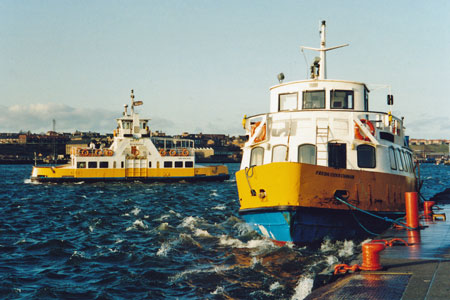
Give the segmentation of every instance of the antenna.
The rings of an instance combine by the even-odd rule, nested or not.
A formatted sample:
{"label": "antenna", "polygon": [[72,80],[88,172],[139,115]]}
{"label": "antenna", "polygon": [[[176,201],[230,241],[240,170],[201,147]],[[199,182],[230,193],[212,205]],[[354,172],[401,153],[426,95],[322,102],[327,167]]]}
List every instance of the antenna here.
{"label": "antenna", "polygon": [[[320,57],[319,70],[318,79],[327,79],[326,62],[326,52],[332,50],[339,48],[341,48],[349,45],[350,44],[345,44],[337,46],[326,48],[326,21],[322,21],[321,26],[320,35],[321,33],[321,43],[320,48],[315,48],[303,46],[301,46],[301,50],[306,49],[320,52]],[[315,76],[313,79],[317,79]]]}

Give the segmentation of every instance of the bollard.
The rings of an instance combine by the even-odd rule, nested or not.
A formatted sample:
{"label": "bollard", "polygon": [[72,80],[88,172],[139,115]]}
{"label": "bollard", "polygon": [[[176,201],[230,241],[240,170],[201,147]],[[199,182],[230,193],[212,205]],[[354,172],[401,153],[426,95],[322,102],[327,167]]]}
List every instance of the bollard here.
{"label": "bollard", "polygon": [[423,205],[424,209],[424,213],[425,217],[431,217],[431,216],[433,213],[432,208],[435,204],[435,201],[424,201]]}
{"label": "bollard", "polygon": [[415,230],[419,229],[418,207],[418,196],[417,192],[405,192],[405,200],[406,216],[406,220],[407,226],[412,228]]}
{"label": "bollard", "polygon": [[421,240],[420,231],[413,230],[409,230],[407,231],[408,239],[408,244],[413,245],[415,245],[420,244]]}
{"label": "bollard", "polygon": [[363,270],[370,271],[375,271],[383,269],[380,263],[380,259],[379,252],[385,249],[386,245],[383,243],[374,242],[370,242],[362,245],[362,250],[363,262],[361,267],[359,267]]}

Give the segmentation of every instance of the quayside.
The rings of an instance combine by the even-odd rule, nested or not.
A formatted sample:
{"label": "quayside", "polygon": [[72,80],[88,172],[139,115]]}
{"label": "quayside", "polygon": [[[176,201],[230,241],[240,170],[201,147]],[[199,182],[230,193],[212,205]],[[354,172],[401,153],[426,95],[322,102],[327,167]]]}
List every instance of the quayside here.
{"label": "quayside", "polygon": [[302,47],[320,53],[320,57],[316,57],[310,69],[310,79],[286,82],[282,73],[278,76],[279,84],[270,88],[270,112],[243,118],[243,125],[249,138],[243,148],[243,155],[240,169],[236,174],[240,206],[239,212],[243,219],[261,234],[277,242],[311,243],[327,237],[334,239],[352,238],[372,232],[379,232],[391,225],[381,218],[388,217],[394,219],[404,215],[404,192],[416,191],[416,178],[412,152],[408,145],[403,119],[392,116],[393,95],[387,95],[389,112],[370,111],[369,88],[365,83],[344,80],[326,79],[326,52],[346,45],[326,48],[325,21],[321,24],[321,48]]}
{"label": "quayside", "polygon": [[188,181],[222,181],[229,178],[228,169],[225,165],[204,166],[195,164],[195,149],[193,140],[161,137],[153,137],[149,127],[150,120],[141,118],[135,108],[144,102],[134,100],[134,94],[132,90],[131,95],[131,108],[129,112],[126,104],[121,118],[117,118],[117,127],[114,131],[112,145],[108,148],[97,149],[93,146],[88,148],[72,148],[71,159],[68,164],[54,167],[44,166],[35,166],[32,171],[31,180],[35,182],[63,182],[128,181],[157,182]]}

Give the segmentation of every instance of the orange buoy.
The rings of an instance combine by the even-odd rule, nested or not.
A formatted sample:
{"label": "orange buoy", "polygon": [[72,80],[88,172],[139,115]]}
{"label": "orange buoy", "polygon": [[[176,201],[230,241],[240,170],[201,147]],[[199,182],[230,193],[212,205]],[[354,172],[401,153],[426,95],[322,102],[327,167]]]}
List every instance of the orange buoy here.
{"label": "orange buoy", "polygon": [[406,220],[407,226],[412,228],[416,230],[419,226],[418,201],[418,193],[416,192],[405,192],[405,200],[406,216]]}
{"label": "orange buoy", "polygon": [[359,269],[370,271],[375,271],[383,269],[380,263],[380,259],[379,252],[380,252],[385,249],[386,245],[384,243],[376,242],[370,242],[362,245],[362,251],[363,251],[362,255],[363,261],[362,265]]}
{"label": "orange buoy", "polygon": [[166,156],[167,152],[163,149],[161,149],[160,148],[159,153],[161,156]]}
{"label": "orange buoy", "polygon": [[85,149],[81,151],[81,155],[84,156],[88,156],[89,155],[89,151],[86,149]]}
{"label": "orange buoy", "polygon": [[188,150],[184,148],[181,153],[182,156],[188,156],[189,155],[189,151]]}
{"label": "orange buoy", "polygon": [[100,149],[99,149],[95,151],[95,155],[98,156],[102,156],[103,155],[103,151]]}
{"label": "orange buoy", "polygon": [[173,150],[170,150],[169,154],[171,155],[169,156],[175,156],[177,153],[175,149],[171,149]]}
{"label": "orange buoy", "polygon": [[[370,141],[370,138],[366,136],[363,136],[360,131],[359,125],[355,123],[355,127],[354,132],[356,140],[357,139],[365,141]],[[373,137],[375,133],[375,128],[373,124],[368,120],[364,119],[360,119],[361,123],[367,125],[369,128],[370,133]]]}

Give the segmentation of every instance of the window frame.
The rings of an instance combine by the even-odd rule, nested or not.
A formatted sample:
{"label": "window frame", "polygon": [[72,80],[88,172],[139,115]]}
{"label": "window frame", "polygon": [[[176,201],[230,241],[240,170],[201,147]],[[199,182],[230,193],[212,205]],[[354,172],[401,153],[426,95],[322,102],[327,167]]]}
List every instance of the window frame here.
{"label": "window frame", "polygon": [[[289,153],[288,154],[288,149],[287,145],[283,144],[279,144],[272,147],[272,162],[284,162],[288,161],[288,157]],[[279,161],[281,160],[274,161],[274,150],[278,148],[282,149],[280,148],[284,147],[285,149],[285,155],[284,160]]]}
{"label": "window frame", "polygon": [[[330,109],[338,109],[353,110],[354,108],[354,90],[347,90],[334,89],[330,90]],[[347,105],[349,102],[349,95],[351,94],[352,99],[351,104],[351,108],[350,106],[346,107],[341,107],[337,108],[333,107],[333,101],[335,97],[335,93],[338,92],[343,92],[347,95],[345,95],[345,99],[347,100]]]}
{"label": "window frame", "polygon": [[305,143],[304,144],[300,144],[297,148],[297,160],[299,163],[310,164],[312,163],[301,161],[300,158],[300,148],[308,146],[312,146],[314,149],[314,164],[312,165],[317,165],[317,146],[313,144]]}
{"label": "window frame", "polygon": [[397,165],[396,152],[394,148],[395,147],[389,147],[389,154],[390,166],[392,170],[396,170],[398,169]]}
{"label": "window frame", "polygon": [[[99,164],[99,168],[104,168],[109,168],[109,162],[107,161],[100,161]],[[105,167],[105,163],[106,163],[106,167]]]}
{"label": "window frame", "polygon": [[[278,111],[287,111],[298,110],[298,92],[292,92],[290,93],[284,93],[278,94]],[[295,104],[295,108],[291,109],[281,109],[281,97],[287,95],[295,95],[296,99]]]}
{"label": "window frame", "polygon": [[185,165],[184,163],[185,168],[193,168],[194,165],[192,161],[185,161]]}
{"label": "window frame", "polygon": [[174,168],[183,168],[183,162],[181,161],[175,161],[174,164]]}
{"label": "window frame", "polygon": [[[264,152],[265,152],[263,147],[259,146],[251,149],[250,156],[249,167],[257,166],[265,164],[264,163]],[[256,151],[259,151],[260,148],[262,150],[262,154],[261,163],[259,164],[252,164],[253,157],[253,153]]]}
{"label": "window frame", "polygon": [[[97,161],[88,161],[87,168],[90,169],[94,169],[98,168],[98,166]],[[94,166],[95,164],[95,168]]]}
{"label": "window frame", "polygon": [[[372,169],[376,168],[376,148],[370,145],[365,144],[361,144],[356,147],[357,153],[357,164],[359,168],[368,168]],[[371,149],[373,157],[373,164],[367,165],[362,165],[363,158],[359,155],[363,153],[364,150],[359,151],[359,149]]]}
{"label": "window frame", "polygon": [[[325,89],[321,89],[319,90],[309,90],[303,91],[302,98],[302,109],[305,110],[326,109],[326,93]],[[312,94],[313,93],[322,93],[323,95],[323,107],[307,108],[305,106],[306,97],[304,97],[308,94]]]}
{"label": "window frame", "polygon": [[173,168],[173,162],[171,161],[164,161],[163,166],[163,168]]}

